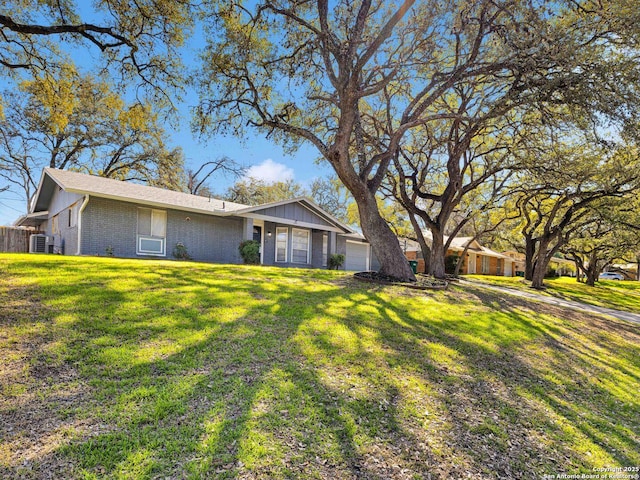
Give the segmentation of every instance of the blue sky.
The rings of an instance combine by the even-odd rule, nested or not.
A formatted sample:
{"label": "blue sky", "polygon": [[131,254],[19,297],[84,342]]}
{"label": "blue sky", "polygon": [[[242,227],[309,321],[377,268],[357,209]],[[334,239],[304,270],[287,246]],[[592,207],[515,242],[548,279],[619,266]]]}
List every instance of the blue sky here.
{"label": "blue sky", "polygon": [[[266,181],[286,180],[291,178],[307,187],[314,178],[326,176],[332,173],[332,168],[325,163],[319,165],[316,161],[320,155],[312,145],[303,145],[293,154],[285,153],[280,146],[261,135],[248,130],[248,137],[241,139],[233,136],[209,138],[205,143],[193,137],[190,128],[190,108],[195,106],[198,100],[195,92],[189,91],[184,102],[177,105],[179,112],[179,126],[165,125],[169,140],[169,147],[183,147],[186,167],[196,168],[208,160],[226,156],[248,168],[251,175]],[[21,215],[27,212],[22,192],[16,191],[0,192],[0,225],[10,225]],[[99,61],[99,56],[95,47],[83,45],[82,48],[66,47],[66,51],[81,69],[84,65],[88,70],[94,62]],[[196,67],[197,52],[204,46],[202,31],[196,31],[192,39],[188,41],[183,53],[185,64],[190,68]],[[211,178],[208,183],[214,192],[222,192],[235,181],[230,177],[219,176]],[[0,79],[0,90],[12,86]]]}
{"label": "blue sky", "polygon": [[[268,181],[286,180],[292,178],[307,187],[313,179],[331,174],[332,170],[327,164],[317,165],[315,161],[318,157],[317,150],[312,146],[303,145],[294,155],[286,154],[278,145],[259,135],[251,135],[244,139],[233,137],[216,137],[209,140],[204,144],[193,138],[188,126],[189,120],[188,114],[183,114],[180,119],[184,126],[169,136],[171,145],[183,147],[185,155],[186,166],[197,167],[205,161],[223,156],[231,158],[248,168],[251,176]],[[0,192],[0,225],[10,225],[22,214],[26,213],[24,200],[19,191]],[[210,179],[209,184],[214,192],[222,192],[235,181],[232,177],[219,176]],[[171,127],[167,125],[167,130],[171,132]]]}

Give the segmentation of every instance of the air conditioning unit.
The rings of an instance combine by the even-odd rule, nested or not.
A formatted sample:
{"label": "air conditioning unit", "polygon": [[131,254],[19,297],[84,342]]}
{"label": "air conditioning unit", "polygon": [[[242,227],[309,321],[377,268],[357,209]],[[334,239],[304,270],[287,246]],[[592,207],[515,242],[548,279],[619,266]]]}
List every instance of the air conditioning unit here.
{"label": "air conditioning unit", "polygon": [[33,234],[30,236],[29,249],[29,253],[47,253],[47,248],[48,238],[46,235],[38,234]]}

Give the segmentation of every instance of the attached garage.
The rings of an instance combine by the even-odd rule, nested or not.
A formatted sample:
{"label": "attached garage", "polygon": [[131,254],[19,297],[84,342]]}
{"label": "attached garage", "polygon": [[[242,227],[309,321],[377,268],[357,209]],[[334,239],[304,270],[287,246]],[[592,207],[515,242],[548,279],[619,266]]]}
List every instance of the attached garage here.
{"label": "attached garage", "polygon": [[509,259],[505,259],[504,262],[504,276],[510,277],[513,276],[513,260]]}
{"label": "attached garage", "polygon": [[367,243],[358,242],[347,240],[346,245],[346,251],[345,270],[356,271],[365,271],[370,270],[370,245]]}

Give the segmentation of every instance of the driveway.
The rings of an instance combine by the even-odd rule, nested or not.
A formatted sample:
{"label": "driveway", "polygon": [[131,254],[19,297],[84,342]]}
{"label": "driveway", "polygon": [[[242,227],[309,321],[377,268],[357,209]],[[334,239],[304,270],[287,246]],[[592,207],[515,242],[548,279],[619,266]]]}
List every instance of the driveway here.
{"label": "driveway", "polygon": [[525,291],[492,285],[479,282],[461,279],[458,284],[465,285],[472,285],[476,287],[492,290],[511,295],[529,299],[534,301],[562,307],[568,308],[596,314],[605,315],[633,323],[640,324],[640,314],[596,306],[550,296],[541,295],[534,292]]}

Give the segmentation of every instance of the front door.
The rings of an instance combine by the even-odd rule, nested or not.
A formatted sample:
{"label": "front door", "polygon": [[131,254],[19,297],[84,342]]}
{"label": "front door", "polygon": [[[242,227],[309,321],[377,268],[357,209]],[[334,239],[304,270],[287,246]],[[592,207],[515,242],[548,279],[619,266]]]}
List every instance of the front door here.
{"label": "front door", "polygon": [[263,256],[262,252],[263,248],[262,237],[262,227],[260,226],[255,226],[254,224],[253,229],[253,240],[259,243],[260,247],[260,264],[264,263],[263,262]]}
{"label": "front door", "polygon": [[476,256],[475,252],[469,252],[468,256],[468,260],[469,259],[467,272],[470,274],[475,274],[476,272]]}

